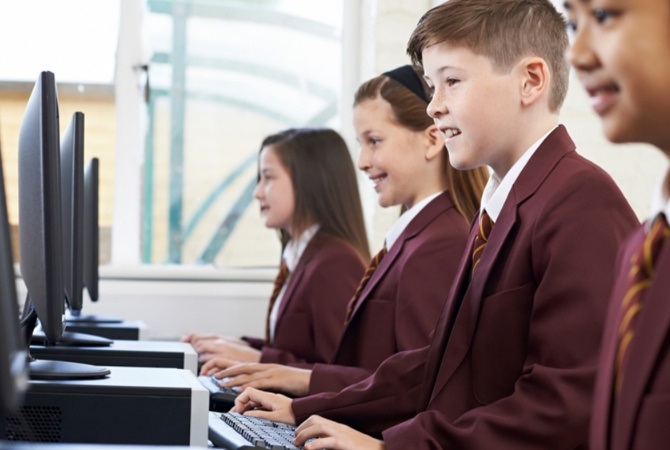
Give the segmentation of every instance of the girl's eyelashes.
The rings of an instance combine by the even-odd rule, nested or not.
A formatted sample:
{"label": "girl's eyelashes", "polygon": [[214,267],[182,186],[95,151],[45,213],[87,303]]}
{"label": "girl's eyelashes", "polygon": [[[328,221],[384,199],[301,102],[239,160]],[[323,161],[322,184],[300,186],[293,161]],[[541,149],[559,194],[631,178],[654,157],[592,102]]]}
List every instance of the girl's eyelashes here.
{"label": "girl's eyelashes", "polygon": [[[595,8],[591,10],[590,15],[599,25],[605,25],[613,19],[619,16],[621,12],[611,9],[599,8]],[[566,25],[569,32],[574,33],[578,30],[578,23],[576,19],[568,17]]]}
{"label": "girl's eyelashes", "polygon": [[610,20],[617,16],[618,14],[616,11],[608,9],[596,8],[592,10],[592,14],[596,21],[600,24],[606,24]]}
{"label": "girl's eyelashes", "polygon": [[452,87],[457,84],[460,80],[455,78],[450,77],[445,80],[446,85],[450,87]]}

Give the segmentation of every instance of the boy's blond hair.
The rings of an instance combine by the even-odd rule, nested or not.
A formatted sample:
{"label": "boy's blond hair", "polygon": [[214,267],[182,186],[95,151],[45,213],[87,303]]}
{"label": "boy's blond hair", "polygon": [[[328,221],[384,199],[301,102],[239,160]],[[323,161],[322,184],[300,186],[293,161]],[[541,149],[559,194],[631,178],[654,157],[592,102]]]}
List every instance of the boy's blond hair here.
{"label": "boy's blond hair", "polygon": [[430,10],[421,18],[408,43],[407,51],[414,64],[422,65],[422,52],[427,47],[444,42],[465,46],[475,53],[489,58],[497,71],[508,72],[522,58],[528,56],[539,56],[547,62],[552,78],[552,83],[549,100],[550,111],[558,113],[568,90],[569,66],[565,57],[565,53],[569,45],[565,20],[549,0],[450,0]]}

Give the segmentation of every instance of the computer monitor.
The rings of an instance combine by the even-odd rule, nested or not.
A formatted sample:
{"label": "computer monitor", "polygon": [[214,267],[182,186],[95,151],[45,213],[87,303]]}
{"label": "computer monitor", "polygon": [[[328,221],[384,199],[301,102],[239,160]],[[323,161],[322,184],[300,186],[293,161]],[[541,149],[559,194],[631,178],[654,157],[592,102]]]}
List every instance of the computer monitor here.
{"label": "computer monitor", "polygon": [[[83,260],[83,264],[74,263],[70,264],[73,270],[83,270],[83,287],[79,289],[77,299],[82,305],[83,301],[82,289],[85,288],[88,292],[90,299],[94,302],[98,301],[99,295],[98,287],[99,275],[98,269],[99,264],[99,158],[92,158],[88,163],[83,171],[83,232],[78,235],[83,238],[81,242]],[[106,324],[121,323],[123,319],[112,317],[93,315],[81,315],[81,306],[78,310],[70,307],[71,314],[67,317],[67,322],[71,324],[91,323]],[[72,255],[75,259],[80,257],[80,253],[73,251]],[[83,150],[83,142],[79,145],[72,146]],[[72,134],[76,139],[79,133]],[[77,282],[76,278],[72,277],[73,282]],[[83,133],[80,139],[83,141]]]}
{"label": "computer monitor", "polygon": [[84,254],[83,250],[84,236],[84,169],[83,165],[84,157],[84,114],[75,111],[61,139],[60,150],[62,209],[63,237],[63,260],[64,290],[67,304],[71,313],[75,316],[79,314],[83,306],[83,292]]}
{"label": "computer monitor", "polygon": [[16,290],[11,241],[6,205],[6,201],[1,160],[0,163],[0,415],[8,414],[14,411],[19,405],[26,386],[27,375],[27,358],[24,346],[20,339],[19,328],[19,317]]}
{"label": "computer monitor", "polygon": [[84,183],[85,187],[84,194],[84,253],[83,282],[92,302],[97,302],[99,298],[99,291],[98,287],[99,279],[99,273],[98,269],[99,265],[99,162],[98,158],[92,158],[86,166],[84,174]]}
{"label": "computer monitor", "polygon": [[[60,166],[58,103],[54,75],[50,72],[42,72],[36,82],[28,102],[19,133],[19,230],[21,274],[27,289],[27,295],[22,322],[26,332],[26,343],[30,341],[38,317],[45,336],[45,345],[55,345],[63,339],[64,330],[63,243]],[[110,373],[107,369],[86,365],[56,361],[30,361],[30,376],[34,378],[80,378],[103,377]]]}

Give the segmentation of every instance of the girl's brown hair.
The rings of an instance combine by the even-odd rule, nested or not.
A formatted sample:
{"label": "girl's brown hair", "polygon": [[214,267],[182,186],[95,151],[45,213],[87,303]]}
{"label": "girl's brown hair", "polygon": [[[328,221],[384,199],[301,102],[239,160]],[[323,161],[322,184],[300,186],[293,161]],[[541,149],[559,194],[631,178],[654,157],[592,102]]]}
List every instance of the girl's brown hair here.
{"label": "girl's brown hair", "polygon": [[[354,105],[357,105],[367,100],[382,98],[392,107],[393,119],[399,125],[414,131],[423,131],[435,124],[426,112],[427,102],[399,82],[385,75],[381,75],[362,84],[355,94]],[[484,167],[468,170],[458,170],[452,167],[448,160],[448,152],[444,151],[443,168],[448,190],[452,200],[457,209],[468,223],[472,220],[479,210],[480,200],[489,175],[488,169]],[[428,89],[419,73],[417,75],[420,80],[427,98],[429,98]]]}
{"label": "girl's brown hair", "polygon": [[[261,151],[267,147],[272,149],[289,173],[293,186],[295,199],[295,209],[292,226],[294,233],[300,233],[314,223],[320,224],[320,231],[343,239],[351,244],[358,252],[364,262],[368,261],[370,257],[368,242],[364,224],[362,208],[354,166],[345,142],[339,134],[331,129],[309,128],[288,129],[269,136],[262,142]],[[286,230],[281,230],[282,247],[291,239]]]}

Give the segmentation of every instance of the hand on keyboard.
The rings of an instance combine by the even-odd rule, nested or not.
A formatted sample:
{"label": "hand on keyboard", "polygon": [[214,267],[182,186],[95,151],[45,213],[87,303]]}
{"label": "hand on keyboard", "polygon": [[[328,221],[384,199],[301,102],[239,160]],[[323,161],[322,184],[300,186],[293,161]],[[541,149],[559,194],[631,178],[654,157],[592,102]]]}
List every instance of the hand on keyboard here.
{"label": "hand on keyboard", "polygon": [[244,363],[236,365],[215,374],[218,378],[231,378],[228,382],[222,385],[229,387],[237,386],[242,390],[249,387],[267,391],[280,392],[296,397],[301,397],[308,394],[311,375],[312,371],[308,369],[295,368],[277,364]]}
{"label": "hand on keyboard", "polygon": [[295,424],[295,417],[291,406],[292,400],[286,396],[264,392],[253,388],[248,388],[238,395],[235,401],[235,405],[231,410],[231,412],[241,413],[252,417],[256,417],[282,423]]}
{"label": "hand on keyboard", "polygon": [[223,339],[208,339],[192,344],[193,348],[198,354],[198,359],[200,363],[205,363],[212,359],[219,357],[240,362],[257,362],[260,360],[261,352],[245,343],[243,344],[234,343]]}
{"label": "hand on keyboard", "polygon": [[305,450],[329,449],[338,450],[381,450],[385,449],[384,443],[365,434],[359,432],[345,425],[317,416],[312,416],[295,430],[295,438],[292,445],[300,446],[304,445]]}

